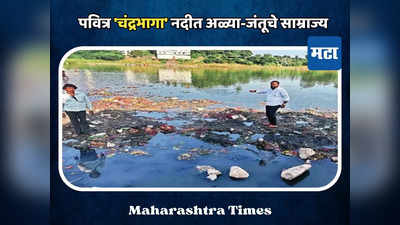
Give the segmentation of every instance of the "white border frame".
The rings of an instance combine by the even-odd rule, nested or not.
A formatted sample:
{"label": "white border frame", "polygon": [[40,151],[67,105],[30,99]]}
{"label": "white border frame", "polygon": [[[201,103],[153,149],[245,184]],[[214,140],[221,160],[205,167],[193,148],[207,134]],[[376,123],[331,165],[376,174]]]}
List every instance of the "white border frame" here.
{"label": "white border frame", "polygon": [[[307,188],[301,187],[282,187],[270,188],[256,187],[252,188],[242,187],[219,187],[215,188],[199,187],[129,187],[125,188],[105,187],[79,187],[74,185],[67,180],[63,172],[62,164],[62,105],[59,101],[58,108],[58,136],[58,168],[59,174],[63,182],[70,188],[76,191],[87,192],[96,192],[100,191],[113,192],[131,191],[144,192],[216,192],[264,192],[268,191],[280,192],[284,191],[305,192],[317,192],[326,190],[333,186],[338,180],[341,174],[342,168],[342,71],[341,69],[336,71],[338,72],[338,90],[337,94],[338,98],[338,152],[338,166],[336,175],[327,185],[320,187],[311,187]],[[261,46],[257,47],[251,46],[167,46],[120,46],[116,47],[94,46],[80,46],[70,50],[64,55],[59,64],[58,75],[59,73],[58,92],[59,99],[62,95],[62,71],[65,60],[73,53],[80,50],[170,50],[168,49],[179,50],[187,49],[194,50],[302,50],[307,51],[307,46],[291,46],[279,47]]]}

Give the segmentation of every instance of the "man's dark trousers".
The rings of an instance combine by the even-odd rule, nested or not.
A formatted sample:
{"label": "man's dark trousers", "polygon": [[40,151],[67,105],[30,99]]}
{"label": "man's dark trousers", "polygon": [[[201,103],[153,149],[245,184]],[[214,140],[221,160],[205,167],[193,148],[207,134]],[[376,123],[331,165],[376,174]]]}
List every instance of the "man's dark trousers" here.
{"label": "man's dark trousers", "polygon": [[66,111],[67,116],[68,115],[75,130],[77,135],[83,134],[87,134],[88,132],[88,124],[86,118],[86,111],[76,111],[78,112],[70,111]]}
{"label": "man's dark trousers", "polygon": [[280,105],[272,106],[268,106],[267,104],[266,109],[266,115],[268,119],[270,124],[273,125],[277,125],[276,113],[277,111],[281,106]]}

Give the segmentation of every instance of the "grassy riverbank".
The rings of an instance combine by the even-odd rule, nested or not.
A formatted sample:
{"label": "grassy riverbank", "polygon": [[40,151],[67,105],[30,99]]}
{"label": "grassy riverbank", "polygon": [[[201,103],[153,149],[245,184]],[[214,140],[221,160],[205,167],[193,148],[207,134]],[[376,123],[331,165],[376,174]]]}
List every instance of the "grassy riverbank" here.
{"label": "grassy riverbank", "polygon": [[307,59],[300,57],[283,56],[267,54],[262,55],[246,50],[205,50],[199,51],[195,50],[191,51],[191,59],[176,59],[169,60],[157,58],[156,51],[142,50],[129,51],[126,56],[119,51],[103,51],[99,50],[87,51],[84,50],[76,52],[69,56],[63,67],[68,70],[87,70],[99,72],[123,72],[127,71],[138,72],[145,72],[151,74],[156,74],[159,69],[171,69],[197,71],[213,70],[224,71],[239,71],[258,72],[262,73],[267,72],[273,74],[303,74],[316,76],[319,75],[332,75],[336,76],[336,72],[332,71],[309,71],[307,67]]}
{"label": "grassy riverbank", "polygon": [[78,51],[70,56],[64,63],[64,69],[72,71],[78,71],[83,70],[93,72],[117,72],[130,74],[135,73],[143,73],[147,75],[149,80],[156,82],[161,77],[165,76],[178,78],[190,77],[190,83],[199,88],[207,88],[221,85],[226,86],[247,83],[255,79],[267,80],[280,78],[301,79],[301,87],[311,87],[317,84],[333,84],[337,87],[337,71],[310,71],[307,67],[305,58],[285,56],[273,56],[268,54],[262,55],[255,55],[248,51],[192,51],[192,59],[184,60],[172,60],[158,59],[153,51],[130,51],[127,57],[118,51]]}
{"label": "grassy riverbank", "polygon": [[99,70],[95,67],[102,68],[108,67],[112,68],[123,67],[131,67],[158,68],[197,69],[218,69],[241,70],[265,70],[265,69],[273,71],[285,70],[308,71],[307,66],[291,66],[269,65],[250,65],[234,63],[204,63],[202,57],[194,59],[186,60],[171,60],[171,61],[155,59],[151,57],[127,57],[120,60],[109,61],[111,60],[93,59],[73,58],[69,58],[65,61],[64,68],[67,69],[90,69]]}

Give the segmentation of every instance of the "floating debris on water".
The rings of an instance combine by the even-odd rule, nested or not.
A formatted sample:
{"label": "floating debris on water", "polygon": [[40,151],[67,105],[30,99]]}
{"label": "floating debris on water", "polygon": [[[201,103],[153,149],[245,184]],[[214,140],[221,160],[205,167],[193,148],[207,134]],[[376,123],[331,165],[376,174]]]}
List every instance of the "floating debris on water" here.
{"label": "floating debris on water", "polygon": [[[261,166],[269,165],[262,154],[284,155],[290,157],[298,157],[305,160],[305,164],[281,171],[281,178],[289,182],[305,174],[311,167],[312,161],[328,158],[332,162],[337,163],[337,119],[335,113],[325,114],[310,111],[304,112],[285,111],[278,114],[278,128],[271,129],[266,126],[265,112],[251,110],[227,108],[221,109],[209,109],[197,110],[193,106],[193,110],[175,111],[163,111],[172,107],[171,101],[179,100],[168,98],[169,104],[151,102],[141,99],[114,98],[108,103],[118,109],[103,110],[91,116],[91,122],[90,135],[82,135],[75,137],[73,128],[70,123],[63,123],[63,144],[79,150],[106,149],[105,157],[109,158],[121,153],[129,154],[135,156],[151,156],[149,152],[137,149],[130,150],[138,146],[146,146],[156,136],[179,135],[183,137],[189,137],[210,144],[206,147],[200,145],[196,147],[187,147],[182,143],[174,143],[168,146],[160,146],[160,149],[168,149],[182,152],[176,156],[177,160],[192,160],[204,157],[216,157],[220,154],[226,154],[232,151],[241,151],[249,149],[258,155],[257,164]],[[213,182],[223,173],[211,166],[197,166],[198,171],[207,172],[206,178]],[[233,179],[245,179],[250,176],[248,172],[238,166],[232,166],[229,171],[229,176]],[[191,123],[179,123],[167,124],[177,120],[182,121],[188,121]],[[200,100],[196,100],[194,104],[207,104]],[[136,101],[140,102],[141,106],[131,106]],[[140,108],[140,112],[136,113],[135,108]],[[141,111],[146,107],[151,111]],[[184,105],[184,109],[190,105]]]}
{"label": "floating debris on water", "polygon": [[106,98],[92,102],[95,111],[98,112],[109,109],[118,110],[123,110],[130,111],[139,110],[143,111],[164,112],[169,109],[173,109],[190,110],[195,111],[196,108],[203,108],[219,103],[211,100],[204,99],[192,100],[180,100],[176,97],[163,99],[165,101],[154,101],[147,98],[142,97],[120,96],[114,96],[116,97]]}
{"label": "floating debris on water", "polygon": [[180,160],[192,160],[193,159],[193,155],[189,153],[184,153],[180,155],[179,155],[177,159]]}
{"label": "floating debris on water", "polygon": [[[170,113],[168,117],[172,120],[192,121],[188,124],[183,123],[178,127],[163,123],[158,119],[145,116],[144,111],[138,115],[127,111],[113,110],[107,110],[92,115],[92,123],[94,120],[96,133],[92,135],[73,137],[74,132],[71,124],[64,124],[64,144],[81,149],[86,140],[89,147],[113,149],[146,145],[158,133],[168,134],[175,133],[179,135],[190,136],[212,144],[216,144],[225,147],[247,144],[256,146],[259,150],[275,151],[287,156],[297,156],[296,150],[302,148],[311,148],[315,152],[306,158],[301,155],[304,159],[317,160],[337,156],[337,121],[334,115],[321,117],[317,114],[287,111],[279,114],[279,128],[271,129],[265,126],[265,117],[263,112],[250,111],[231,109],[215,109],[205,112],[182,112]],[[295,125],[298,118],[306,118],[308,125],[300,128]],[[206,155],[213,152],[208,150],[202,150],[194,154],[201,155]],[[241,122],[239,114],[249,121]],[[252,126],[248,126],[244,123],[252,123]],[[315,129],[321,127],[325,130]],[[161,118],[166,118],[165,114]]]}
{"label": "floating debris on water", "polygon": [[140,150],[134,150],[132,151],[128,154],[135,155],[150,155],[150,153]]}

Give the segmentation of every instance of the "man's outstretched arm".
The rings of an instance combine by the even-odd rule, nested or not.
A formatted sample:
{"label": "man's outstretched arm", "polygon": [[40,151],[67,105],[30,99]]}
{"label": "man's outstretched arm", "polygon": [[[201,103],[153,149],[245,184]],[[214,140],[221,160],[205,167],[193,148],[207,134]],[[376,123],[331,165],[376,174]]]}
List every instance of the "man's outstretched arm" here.
{"label": "man's outstretched arm", "polygon": [[258,91],[254,89],[255,90],[249,90],[249,92],[260,94],[267,94],[267,91],[256,92]]}

